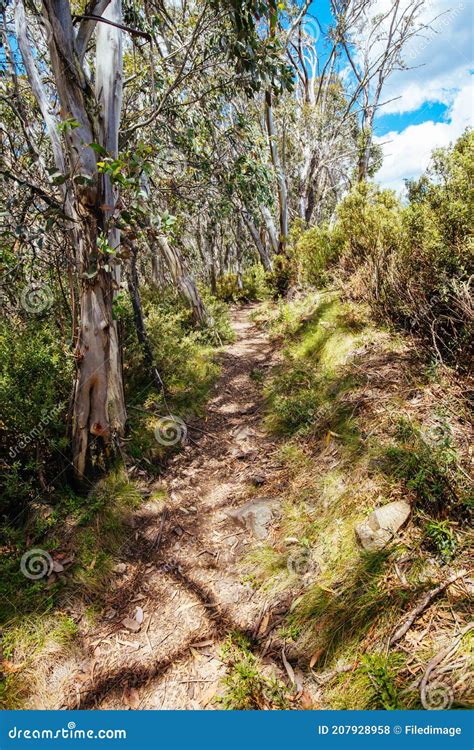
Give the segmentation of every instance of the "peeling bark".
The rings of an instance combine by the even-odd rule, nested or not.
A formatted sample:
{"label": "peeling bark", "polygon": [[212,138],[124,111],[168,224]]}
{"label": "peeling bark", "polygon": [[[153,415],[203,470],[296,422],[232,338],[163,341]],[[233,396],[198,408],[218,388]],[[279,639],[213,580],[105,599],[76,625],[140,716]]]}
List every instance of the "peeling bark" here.
{"label": "peeling bark", "polygon": [[268,90],[265,95],[265,120],[269,144],[271,158],[275,173],[277,182],[277,188],[279,204],[279,223],[280,229],[279,246],[278,251],[284,254],[286,246],[288,234],[288,202],[286,182],[285,176],[278,151],[277,137],[273,118],[272,95]]}
{"label": "peeling bark", "polygon": [[260,234],[246,211],[242,211],[242,218],[250,234],[258,252],[262,264],[266,271],[271,272],[272,270],[272,262],[267,250],[267,249],[261,239]]}
{"label": "peeling bark", "polygon": [[207,321],[208,317],[206,310],[198,291],[194,278],[187,270],[183,259],[178,249],[170,245],[167,239],[164,235],[157,235],[157,241],[175,284],[186,301],[190,306],[192,310],[194,322],[199,325],[203,324]]}
{"label": "peeling bark", "polygon": [[[75,224],[72,233],[77,270],[80,278],[78,342],[76,351],[77,375],[74,400],[72,445],[74,470],[78,478],[82,479],[89,468],[91,435],[109,449],[124,432],[126,416],[118,331],[112,315],[113,296],[119,284],[120,270],[118,261],[101,257],[97,246],[98,232],[106,233],[110,246],[117,251],[120,241],[119,232],[108,225],[115,210],[116,196],[109,179],[98,174],[96,153],[90,144],[99,143],[113,155],[117,154],[118,134],[121,106],[122,54],[121,31],[113,26],[102,24],[97,29],[95,91],[82,64],[85,47],[97,22],[89,22],[76,33],[73,25],[69,0],[43,0],[42,9],[45,23],[49,31],[48,42],[51,69],[58,95],[60,107],[60,119],[64,122],[74,121],[74,127],[65,127],[62,141],[59,134],[53,106],[38,70],[26,33],[27,20],[23,0],[17,0],[15,7],[15,21],[21,54],[31,88],[41,111],[51,143],[56,166],[61,172],[81,179],[72,179],[64,189],[66,211]],[[121,21],[121,0],[99,0],[96,9],[110,20]]]}

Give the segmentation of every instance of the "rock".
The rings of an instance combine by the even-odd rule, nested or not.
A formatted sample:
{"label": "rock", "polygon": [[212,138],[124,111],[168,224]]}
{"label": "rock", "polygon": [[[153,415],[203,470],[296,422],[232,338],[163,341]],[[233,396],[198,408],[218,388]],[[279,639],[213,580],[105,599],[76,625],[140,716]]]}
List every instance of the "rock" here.
{"label": "rock", "polygon": [[127,617],[122,621],[122,625],[129,630],[133,632],[138,632],[141,628],[141,622],[140,624],[137,620]]}
{"label": "rock", "polygon": [[114,566],[112,570],[116,573],[118,574],[122,574],[126,572],[127,567],[125,563],[121,562],[119,562]]}
{"label": "rock", "polygon": [[263,485],[265,482],[265,478],[263,475],[257,474],[253,476],[252,476],[250,480],[252,484],[256,487]]}
{"label": "rock", "polygon": [[411,512],[411,508],[410,504],[404,501],[395,501],[374,510],[365,521],[356,525],[355,531],[360,543],[365,550],[372,551],[376,551],[381,549],[393,539],[396,533],[407,520]]}
{"label": "rock", "polygon": [[265,539],[269,533],[269,528],[272,522],[277,515],[280,504],[278,500],[271,498],[258,498],[248,502],[239,508],[228,512],[228,516],[237,523],[250,531],[259,540]]}

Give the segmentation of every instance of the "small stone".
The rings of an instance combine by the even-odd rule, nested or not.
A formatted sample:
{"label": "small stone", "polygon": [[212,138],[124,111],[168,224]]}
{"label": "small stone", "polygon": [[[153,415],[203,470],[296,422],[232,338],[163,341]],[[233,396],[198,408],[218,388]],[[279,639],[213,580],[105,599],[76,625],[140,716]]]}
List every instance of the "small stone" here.
{"label": "small stone", "polygon": [[265,482],[265,477],[262,475],[258,474],[253,476],[252,475],[251,480],[250,480],[253,485],[257,487],[263,485]]}
{"label": "small stone", "polygon": [[126,573],[125,572],[127,568],[126,564],[122,562],[116,564],[113,568],[113,572],[120,574]]}
{"label": "small stone", "polygon": [[141,622],[140,624],[137,620],[127,617],[122,621],[122,625],[129,630],[133,632],[137,632],[139,631],[141,627]]}
{"label": "small stone", "polygon": [[397,531],[399,530],[409,517],[411,510],[410,504],[404,501],[395,501],[374,510],[365,521],[356,525],[355,531],[360,543],[365,550],[372,551],[378,551],[387,545],[394,537]]}
{"label": "small stone", "polygon": [[259,498],[250,501],[238,509],[228,512],[228,516],[240,525],[247,529],[259,540],[265,539],[269,534],[269,530],[272,522],[277,515],[280,504],[278,500],[271,498]]}

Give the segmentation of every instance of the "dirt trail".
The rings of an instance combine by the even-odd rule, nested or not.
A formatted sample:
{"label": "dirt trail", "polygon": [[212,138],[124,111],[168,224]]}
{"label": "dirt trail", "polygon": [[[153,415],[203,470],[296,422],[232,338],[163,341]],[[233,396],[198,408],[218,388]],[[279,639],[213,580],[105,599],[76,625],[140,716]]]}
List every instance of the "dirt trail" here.
{"label": "dirt trail", "polygon": [[[275,443],[262,429],[260,389],[251,376],[253,370],[266,370],[275,356],[265,335],[252,324],[249,318],[251,308],[239,308],[232,317],[237,339],[222,355],[222,372],[203,419],[189,427],[189,441],[185,449],[172,460],[163,479],[169,497],[163,510],[163,502],[149,501],[132,518],[130,539],[122,555],[123,563],[118,567],[116,588],[112,591],[110,621],[83,644],[88,655],[75,672],[73,689],[66,689],[68,707],[167,709],[212,708],[219,681],[226,669],[220,657],[222,643],[229,632],[239,630],[254,638],[259,631],[266,604],[261,593],[244,583],[237,563],[255,541],[255,535],[263,534],[278,492],[281,468],[275,457]],[[229,515],[249,502],[256,502],[259,512],[240,523]],[[121,625],[124,617],[134,618],[137,606],[143,611],[143,621],[137,633]],[[270,650],[266,641],[267,660]]]}

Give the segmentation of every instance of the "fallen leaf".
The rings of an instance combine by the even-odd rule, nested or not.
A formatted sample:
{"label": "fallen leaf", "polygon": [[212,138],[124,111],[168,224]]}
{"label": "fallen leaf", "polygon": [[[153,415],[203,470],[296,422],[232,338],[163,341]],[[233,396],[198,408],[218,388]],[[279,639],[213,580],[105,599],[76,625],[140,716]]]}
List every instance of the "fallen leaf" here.
{"label": "fallen leaf", "polygon": [[267,612],[263,618],[260,624],[257,635],[261,635],[261,636],[265,635],[266,631],[267,631],[270,620],[271,614],[270,612]]}
{"label": "fallen leaf", "polygon": [[217,685],[218,684],[214,683],[204,691],[198,698],[201,707],[206,707],[213,699],[216,694]]}
{"label": "fallen leaf", "polygon": [[56,573],[63,572],[64,570],[64,566],[56,560],[53,560],[52,567],[52,571]]}
{"label": "fallen leaf", "polygon": [[141,648],[141,644],[138,642],[134,642],[118,639],[116,641],[119,645],[126,646],[135,650],[139,650]]}
{"label": "fallen leaf", "polygon": [[286,657],[284,647],[282,650],[282,659],[286,670],[291,682],[295,685],[295,676],[294,671],[291,665],[288,661]]}
{"label": "fallen leaf", "polygon": [[203,641],[197,642],[190,644],[191,647],[196,648],[203,648],[211,645],[215,642],[212,640],[205,640]]}
{"label": "fallen leaf", "polygon": [[313,707],[313,700],[310,694],[307,690],[303,690],[303,691],[300,698],[302,708],[306,710],[311,710]]}
{"label": "fallen leaf", "polygon": [[6,674],[14,674],[22,669],[22,664],[14,665],[11,661],[5,660],[0,663],[0,671]]}
{"label": "fallen leaf", "polygon": [[124,701],[131,709],[138,709],[140,702],[140,697],[138,692],[136,688],[132,688],[128,690],[125,690],[123,695]]}
{"label": "fallen leaf", "polygon": [[303,672],[297,666],[294,670],[295,679],[295,683],[297,690],[298,693],[302,693],[303,689],[303,685],[304,677]]}
{"label": "fallen leaf", "polygon": [[324,649],[320,648],[315,651],[311,657],[309,664],[309,668],[312,669],[317,662],[324,651]]}

